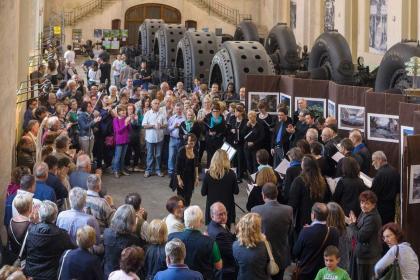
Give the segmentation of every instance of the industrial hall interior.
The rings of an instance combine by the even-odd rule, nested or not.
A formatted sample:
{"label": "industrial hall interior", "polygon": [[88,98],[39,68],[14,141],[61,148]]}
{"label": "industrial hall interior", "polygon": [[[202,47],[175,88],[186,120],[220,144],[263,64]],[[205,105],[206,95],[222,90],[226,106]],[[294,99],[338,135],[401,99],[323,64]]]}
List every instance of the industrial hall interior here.
{"label": "industrial hall interior", "polygon": [[420,0],[21,0],[0,0],[0,42],[5,46],[0,53],[0,147],[0,280],[30,279],[37,280],[332,280],[419,280],[420,227],[420,102]]}

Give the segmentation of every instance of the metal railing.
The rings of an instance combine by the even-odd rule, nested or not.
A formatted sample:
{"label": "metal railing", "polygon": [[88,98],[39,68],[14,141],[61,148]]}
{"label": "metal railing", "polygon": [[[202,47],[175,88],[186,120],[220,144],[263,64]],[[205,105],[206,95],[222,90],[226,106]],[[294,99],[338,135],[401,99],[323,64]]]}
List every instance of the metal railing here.
{"label": "metal railing", "polygon": [[246,20],[251,20],[252,16],[249,14],[240,14],[238,9],[232,8],[228,6],[217,0],[191,0],[204,7],[208,10],[209,15],[213,14],[222,18],[226,21],[235,25],[237,25],[243,20],[248,19]]}
{"label": "metal railing", "polygon": [[92,0],[79,6],[70,11],[65,11],[64,14],[64,23],[66,26],[69,25],[73,25],[77,22],[76,21],[90,13],[95,10],[104,8],[103,7],[105,1],[106,3],[106,0]]}

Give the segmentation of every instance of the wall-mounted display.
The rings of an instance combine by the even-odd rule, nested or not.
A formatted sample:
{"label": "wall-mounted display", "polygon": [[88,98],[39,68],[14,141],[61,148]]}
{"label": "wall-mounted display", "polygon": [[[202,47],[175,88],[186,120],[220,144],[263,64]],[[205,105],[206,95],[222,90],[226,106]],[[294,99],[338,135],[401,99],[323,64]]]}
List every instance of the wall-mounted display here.
{"label": "wall-mounted display", "polygon": [[277,106],[279,103],[279,93],[277,92],[248,92],[248,111],[255,110],[253,111],[258,111],[258,110],[257,106],[260,101],[265,101],[267,105],[267,112],[271,114],[277,114]]}
{"label": "wall-mounted display", "polygon": [[398,143],[399,141],[399,116],[395,115],[376,114],[368,113],[367,116],[367,124],[368,140],[373,140],[378,141]]}
{"label": "wall-mounted display", "polygon": [[335,102],[334,102],[330,100],[328,100],[328,104],[327,117],[331,117],[336,118],[336,106]]}
{"label": "wall-mounted display", "polygon": [[290,26],[292,29],[296,29],[296,17],[297,5],[296,0],[290,0]]}
{"label": "wall-mounted display", "polygon": [[370,0],[369,30],[369,51],[373,53],[382,54],[386,52],[387,48],[387,6],[388,0]]}
{"label": "wall-mounted display", "polygon": [[334,30],[334,24],[335,10],[335,6],[334,4],[335,0],[325,0],[324,6],[325,10],[324,25],[324,31],[329,31]]}
{"label": "wall-mounted display", "polygon": [[348,105],[338,104],[338,128],[344,130],[350,130],[357,129],[361,131],[362,132],[364,132],[365,124],[365,107]]}
{"label": "wall-mounted display", "polygon": [[291,104],[292,106],[291,100],[291,96],[284,93],[280,93],[280,104],[285,104],[283,105],[287,106],[289,118],[290,117],[292,116],[292,109]]}
{"label": "wall-mounted display", "polygon": [[94,38],[99,39],[101,39],[103,36],[103,30],[101,29],[94,29]]}
{"label": "wall-mounted display", "polygon": [[411,204],[415,204],[420,203],[420,165],[411,165],[410,168],[410,175],[409,194],[409,203]]}
{"label": "wall-mounted display", "polygon": [[295,108],[298,108],[298,100],[302,99],[306,100],[307,104],[307,110],[308,110],[314,114],[316,118],[321,116],[325,118],[327,110],[326,105],[326,99],[322,98],[318,98],[300,97],[295,97]]}

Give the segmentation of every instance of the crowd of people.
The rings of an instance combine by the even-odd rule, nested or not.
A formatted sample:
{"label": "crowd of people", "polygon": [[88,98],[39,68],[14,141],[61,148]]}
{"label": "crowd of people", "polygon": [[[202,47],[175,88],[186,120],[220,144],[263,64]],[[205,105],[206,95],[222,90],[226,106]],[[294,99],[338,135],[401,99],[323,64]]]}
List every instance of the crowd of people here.
{"label": "crowd of people", "polygon": [[[59,89],[44,87],[38,99],[29,100],[23,123],[24,134],[17,145],[17,164],[7,188],[4,224],[8,235],[7,247],[3,254],[3,267],[0,271],[0,279],[145,279],[283,279],[287,267],[296,279],[309,280],[343,279],[366,280],[383,275],[397,256],[403,280],[418,279],[418,262],[416,254],[404,238],[401,228],[395,221],[395,211],[400,189],[400,175],[387,161],[384,151],[371,152],[363,141],[363,134],[357,129],[346,135],[339,134],[334,117],[323,118],[308,109],[305,99],[298,100],[298,109],[289,115],[289,109],[284,103],[278,106],[276,115],[267,114],[267,103],[260,101],[256,110],[245,110],[246,88],[235,89],[231,83],[223,93],[215,82],[209,89],[194,78],[194,89],[185,89],[181,81],[172,90],[167,82],[162,82],[159,89],[149,85],[151,74],[145,62],[136,70],[125,62],[125,55],[118,55],[111,65],[109,53],[102,51],[97,59],[88,59],[84,64],[86,77],[75,72],[61,77],[40,67],[36,75],[44,85],[46,80]],[[138,193],[126,194],[124,204],[117,207],[102,182],[103,173],[119,178],[142,172],[145,179],[151,176],[170,177],[169,187],[177,193],[166,201],[167,216],[163,219],[150,219]],[[246,208],[250,212],[237,219],[235,198],[244,180],[249,183]],[[191,201],[194,189],[200,185],[206,204],[204,211]],[[376,173],[369,188],[360,177],[360,173],[372,174]],[[220,147],[226,142],[237,151],[232,158]],[[69,67],[75,63],[70,46],[64,57]],[[285,172],[274,169],[285,159],[289,160]]]}

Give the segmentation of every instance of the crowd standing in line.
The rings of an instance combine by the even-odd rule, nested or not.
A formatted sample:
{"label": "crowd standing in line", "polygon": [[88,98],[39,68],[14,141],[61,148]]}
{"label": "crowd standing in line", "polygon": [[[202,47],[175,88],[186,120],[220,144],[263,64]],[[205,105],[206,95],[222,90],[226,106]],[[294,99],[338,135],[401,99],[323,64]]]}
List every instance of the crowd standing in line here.
{"label": "crowd standing in line", "polygon": [[[289,116],[289,109],[284,103],[278,106],[276,115],[268,114],[266,101],[258,102],[256,111],[245,112],[246,88],[235,89],[230,83],[224,93],[216,82],[208,88],[196,78],[191,92],[179,81],[172,91],[168,82],[162,82],[158,90],[150,86],[151,75],[146,63],[142,62],[138,70],[132,67],[124,54],[118,55],[111,65],[109,54],[103,49],[95,61],[92,56],[83,64],[86,74],[74,71],[75,56],[70,46],[64,56],[67,68],[53,60],[33,73],[44,86],[38,99],[29,100],[23,125],[24,133],[17,146],[17,166],[13,171],[5,199],[5,225],[7,229],[8,243],[3,259],[4,266],[0,271],[0,279],[25,279],[25,275],[34,279],[114,279],[283,279],[286,268],[292,266],[295,279],[346,279],[365,280],[380,276],[398,256],[403,280],[418,279],[418,260],[395,220],[395,202],[400,189],[400,174],[388,163],[385,152],[377,151],[371,154],[359,130],[352,130],[347,138],[340,138],[334,117],[324,119],[308,109],[305,99],[298,99],[298,109]],[[150,176],[171,177],[169,186],[178,194],[167,199],[166,208],[169,213],[163,220],[149,218],[139,193],[127,194],[123,205],[115,205],[100,177],[108,173],[117,178],[143,172],[145,180]],[[235,198],[244,180],[251,183],[246,208],[250,213],[237,220]],[[201,181],[201,196],[207,197],[204,211],[192,201],[192,194]],[[360,171],[370,175],[372,165],[377,171],[370,190],[359,177]],[[225,142],[237,150],[233,158],[221,147]],[[285,158],[289,165],[283,173],[274,170]],[[337,152],[343,155],[337,163],[332,158]],[[16,274],[22,278],[6,278]],[[202,163],[204,153],[208,159]]]}

